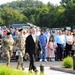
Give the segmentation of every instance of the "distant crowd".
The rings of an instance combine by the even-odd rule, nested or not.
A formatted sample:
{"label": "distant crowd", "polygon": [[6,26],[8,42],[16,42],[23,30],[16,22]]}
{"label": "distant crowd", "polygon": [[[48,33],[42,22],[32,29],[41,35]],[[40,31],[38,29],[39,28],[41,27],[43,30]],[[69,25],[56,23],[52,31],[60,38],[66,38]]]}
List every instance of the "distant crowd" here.
{"label": "distant crowd", "polygon": [[[62,61],[65,57],[69,56],[73,56],[75,52],[74,53],[75,49],[75,30],[72,31],[68,30],[63,30],[65,31],[59,30],[49,30],[45,29],[45,30],[38,28],[40,27],[35,27],[36,32],[35,33],[36,36],[38,36],[41,46],[41,50],[42,49],[39,53],[39,50],[37,51],[35,57],[35,61],[41,61],[39,62],[46,61],[44,62],[49,61],[53,61],[57,60],[58,61]],[[10,32],[11,34],[11,36],[15,42],[17,38],[17,36],[19,36],[20,35],[19,28],[9,28],[9,29],[5,26],[1,27],[0,28],[0,47],[1,47],[3,40],[3,39],[7,37],[7,33]],[[31,28],[30,30],[26,29],[23,29],[23,32],[22,32],[26,39],[31,33]],[[14,59],[15,57],[17,61],[18,57],[18,50],[14,49],[13,50],[13,55],[12,55]],[[2,48],[0,50],[0,57],[3,58],[4,58],[3,52],[2,51],[4,50],[1,50]],[[27,54],[26,56],[26,51],[24,57],[25,60],[29,60],[29,58]]]}

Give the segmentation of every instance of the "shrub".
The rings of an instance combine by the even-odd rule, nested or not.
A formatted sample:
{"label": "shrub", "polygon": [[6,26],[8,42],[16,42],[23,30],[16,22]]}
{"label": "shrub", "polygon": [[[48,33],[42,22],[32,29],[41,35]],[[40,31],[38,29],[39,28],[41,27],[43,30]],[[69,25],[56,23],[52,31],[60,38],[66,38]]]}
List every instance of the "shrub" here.
{"label": "shrub", "polygon": [[[5,66],[0,65],[0,75],[35,75],[35,73],[33,72],[28,71],[30,72],[23,72],[23,71],[10,68],[9,68]],[[39,73],[41,74],[37,74],[40,75],[44,75],[44,73]]]}
{"label": "shrub", "polygon": [[0,65],[0,75],[28,75],[26,73],[18,70],[8,68],[8,67]]}
{"label": "shrub", "polygon": [[73,66],[73,58],[69,56],[67,57],[63,60],[63,64],[62,64],[64,68],[72,68]]}

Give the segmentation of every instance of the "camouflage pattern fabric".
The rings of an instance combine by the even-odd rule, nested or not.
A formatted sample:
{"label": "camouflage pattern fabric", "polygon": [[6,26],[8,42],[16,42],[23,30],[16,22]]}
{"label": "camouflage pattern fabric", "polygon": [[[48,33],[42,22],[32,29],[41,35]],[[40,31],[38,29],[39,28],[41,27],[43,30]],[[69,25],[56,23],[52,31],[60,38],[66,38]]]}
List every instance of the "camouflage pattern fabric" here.
{"label": "camouflage pattern fabric", "polygon": [[2,39],[2,50],[6,58],[8,64],[9,62],[10,64],[10,58],[12,55],[13,48],[14,46],[14,42],[13,38],[6,38],[8,37]]}
{"label": "camouflage pattern fabric", "polygon": [[23,63],[23,57],[25,53],[25,36],[22,35],[22,36],[19,35],[16,40],[16,50],[18,50],[18,58],[19,56],[18,61],[19,63]]}

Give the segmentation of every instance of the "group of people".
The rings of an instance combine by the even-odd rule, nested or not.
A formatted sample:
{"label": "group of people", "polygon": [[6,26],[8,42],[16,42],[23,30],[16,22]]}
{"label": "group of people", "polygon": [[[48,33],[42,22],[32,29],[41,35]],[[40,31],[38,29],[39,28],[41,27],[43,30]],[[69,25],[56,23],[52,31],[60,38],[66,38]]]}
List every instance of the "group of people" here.
{"label": "group of people", "polygon": [[[6,62],[7,60],[6,65],[9,66],[10,66],[10,59],[12,55],[13,51],[13,50],[17,50],[18,54],[17,52],[18,56],[17,65],[17,69],[20,69],[20,65],[23,71],[24,69],[24,67],[23,58],[25,54],[29,56],[30,57],[29,61],[30,59],[29,71],[33,70],[33,71],[37,72],[38,71],[35,66],[34,63],[34,56],[36,55],[36,51],[38,50],[41,51],[42,50],[41,47],[39,39],[35,34],[36,34],[36,30],[33,26],[30,30],[30,32],[28,32],[28,30],[19,29],[15,29],[15,31],[10,29],[11,30],[6,30],[6,35],[3,35],[1,47],[1,49],[4,54],[6,58]],[[15,33],[17,34],[14,34]]]}
{"label": "group of people", "polygon": [[[74,55],[75,45],[74,44],[75,44],[75,30],[73,30],[73,32],[71,32],[70,30],[66,30],[65,33],[61,31],[59,31],[59,35],[56,36],[56,42],[55,42],[57,45],[58,48],[57,48],[57,53],[63,53],[59,55],[59,54],[57,54],[59,59],[58,60],[62,60],[63,59],[61,55],[63,55],[64,54],[64,57],[67,57],[67,56],[73,56]],[[59,52],[62,51],[62,52]],[[59,50],[61,50],[59,51]],[[59,40],[58,39],[59,39]],[[60,57],[61,56],[61,57]],[[60,58],[59,57],[60,57]]]}
{"label": "group of people", "polygon": [[[29,71],[33,70],[33,71],[37,72],[38,71],[34,63],[34,62],[37,58],[38,57],[39,57],[39,61],[41,62],[43,61],[47,62],[45,61],[50,61],[51,59],[55,59],[55,57],[57,57],[58,62],[59,61],[62,61],[64,57],[71,56],[75,55],[74,54],[75,46],[75,31],[74,29],[72,33],[70,30],[61,31],[63,30],[57,30],[53,31],[45,30],[45,31],[37,27],[33,27],[29,30],[25,29],[26,30],[15,28],[17,29],[13,28],[7,29],[5,27],[3,31],[0,27],[0,36],[2,36],[2,40],[1,49],[3,52],[5,56],[7,61],[6,65],[9,66],[10,64],[10,59],[12,55],[14,49],[15,51],[16,49],[17,60],[18,58],[17,63],[17,69],[20,69],[20,64],[23,71],[24,69],[24,65],[23,58],[25,55],[29,56],[29,60],[30,62],[29,67]],[[55,56],[55,52],[57,55],[58,56]],[[6,33],[3,32],[6,31]]]}

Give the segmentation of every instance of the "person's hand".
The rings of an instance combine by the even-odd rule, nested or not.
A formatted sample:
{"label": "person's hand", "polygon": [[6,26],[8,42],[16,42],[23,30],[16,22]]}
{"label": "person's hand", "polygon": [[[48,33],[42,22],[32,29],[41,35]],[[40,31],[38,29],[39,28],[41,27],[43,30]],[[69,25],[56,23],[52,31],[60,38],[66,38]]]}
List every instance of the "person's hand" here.
{"label": "person's hand", "polygon": [[26,53],[27,56],[30,56],[28,55],[30,54]]}
{"label": "person's hand", "polygon": [[58,48],[58,46],[54,45],[54,49]]}
{"label": "person's hand", "polygon": [[55,47],[58,48],[58,46]]}
{"label": "person's hand", "polygon": [[40,54],[42,54],[42,51],[40,51]]}
{"label": "person's hand", "polygon": [[66,47],[67,46],[64,46],[64,50]]}

